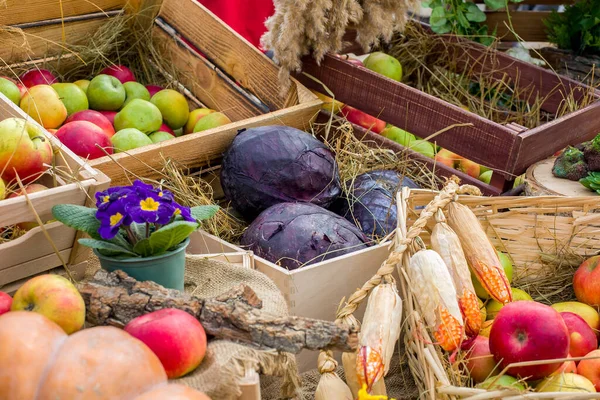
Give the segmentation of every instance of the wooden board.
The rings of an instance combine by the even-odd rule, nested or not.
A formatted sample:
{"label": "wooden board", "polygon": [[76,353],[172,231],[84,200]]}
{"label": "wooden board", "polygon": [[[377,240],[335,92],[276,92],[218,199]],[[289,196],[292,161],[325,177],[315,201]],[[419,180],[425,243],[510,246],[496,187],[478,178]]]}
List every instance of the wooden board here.
{"label": "wooden board", "polygon": [[533,164],[527,171],[526,178],[530,187],[529,191],[531,195],[541,195],[576,196],[599,196],[598,194],[586,188],[578,182],[555,177],[552,173],[552,169],[556,158],[554,157]]}
{"label": "wooden board", "polygon": [[[552,13],[549,11],[510,11],[510,17],[514,30],[523,41],[540,42],[547,42],[548,38],[543,20],[547,18]],[[517,39],[511,30],[506,11],[497,11],[493,12],[489,11],[485,13],[487,18],[485,23],[491,31],[495,28],[497,29],[497,36],[503,41],[517,41]]]}
{"label": "wooden board", "polygon": [[158,17],[163,19],[194,45],[213,63],[268,105],[272,111],[280,109],[296,104],[298,100],[294,84],[285,96],[280,95],[280,87],[278,77],[278,68],[263,54],[234,31],[223,23],[213,14],[199,3],[192,1],[170,0],[164,0]]}
{"label": "wooden board", "polygon": [[43,20],[68,18],[85,14],[121,9],[128,2],[125,0],[5,0],[0,5],[0,25],[13,25],[25,23],[30,23]]}

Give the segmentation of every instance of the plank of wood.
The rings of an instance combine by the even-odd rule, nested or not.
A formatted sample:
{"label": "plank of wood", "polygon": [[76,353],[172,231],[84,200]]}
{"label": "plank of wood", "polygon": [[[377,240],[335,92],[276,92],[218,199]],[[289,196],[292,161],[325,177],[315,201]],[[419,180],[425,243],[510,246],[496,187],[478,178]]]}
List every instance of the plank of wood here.
{"label": "plank of wood", "polygon": [[569,114],[559,119],[552,121],[534,129],[526,131],[518,136],[520,140],[514,169],[519,174],[524,173],[529,166],[536,162],[551,156],[557,151],[569,145],[574,145],[594,138],[600,130],[600,102],[597,102],[581,110]]}
{"label": "plank of wood", "polygon": [[[540,42],[547,42],[548,38],[543,20],[550,15],[551,11],[510,11],[510,17],[514,30],[520,37],[523,41]],[[491,30],[497,28],[497,36],[504,41],[516,41],[517,39],[514,34],[510,29],[510,25],[506,11],[487,11],[486,14],[487,19],[485,23]]]}
{"label": "plank of wood", "polygon": [[261,115],[262,111],[239,91],[231,81],[223,74],[211,67],[210,63],[198,55],[178,44],[161,28],[156,25],[153,29],[153,37],[162,53],[172,61],[178,72],[177,80],[180,82],[208,107],[225,113],[232,121],[236,121]]}
{"label": "plank of wood", "polygon": [[127,152],[104,157],[90,161],[90,165],[104,173],[112,179],[112,185],[118,185],[127,184],[137,176],[151,178],[159,176],[159,171],[162,167],[164,159],[173,159],[183,166],[191,168],[206,165],[211,161],[221,157],[233,140],[239,129],[271,125],[285,125],[305,130],[310,128],[312,122],[316,117],[322,103],[319,99],[313,101],[230,124],[202,132],[187,135]]}
{"label": "plank of wood", "polygon": [[201,51],[210,61],[216,65],[268,105],[272,111],[281,109],[298,104],[296,88],[293,84],[284,97],[280,95],[280,87],[278,77],[278,67],[267,57],[238,34],[226,25],[207,9],[199,3],[192,0],[164,0],[159,15],[163,19]]}
{"label": "plank of wood", "polygon": [[63,24],[59,24],[19,29],[13,31],[5,30],[0,31],[0,58],[7,63],[21,62],[25,60],[32,60],[66,52],[64,45],[67,44],[74,45],[83,43],[104,24],[110,19],[101,16],[98,19],[70,22]]}
{"label": "plank of wood", "polygon": [[[0,286],[0,290],[12,296],[23,284],[33,277],[32,275],[23,279]],[[84,278],[87,266],[87,262],[85,262],[80,264],[68,267],[69,269],[70,276],[77,281],[78,281]],[[54,268],[35,275],[34,276],[38,276],[46,273],[59,275],[69,279],[69,275],[63,267],[57,267],[59,268]]]}
{"label": "plank of wood", "polygon": [[[510,179],[510,160],[508,156],[511,152],[515,142],[514,132],[502,126],[401,83],[396,82],[364,68],[358,67],[337,57],[327,55],[319,67],[311,58],[304,58],[304,72],[313,76],[334,92],[337,100],[354,107],[423,138],[455,124],[471,123],[473,126],[457,126],[437,136],[436,140],[439,145],[478,163],[486,165],[495,170],[507,172]],[[298,78],[305,86],[323,92],[323,86],[301,73]]]}
{"label": "plank of wood", "polygon": [[4,3],[0,3],[0,25],[13,25],[53,19],[59,19],[91,13],[122,9],[127,2],[126,0],[53,0],[5,0]]}
{"label": "plank of wood", "polygon": [[[51,244],[47,239],[40,226],[27,233],[23,236],[9,242],[0,245],[0,254],[2,254],[2,263],[0,268],[4,269],[54,254],[54,250]],[[59,222],[53,222],[44,226],[50,235],[58,251],[69,249],[72,247],[75,236],[75,230],[66,226]],[[47,267],[55,267],[61,265],[57,261],[54,265],[46,264]],[[63,260],[68,262],[68,257]]]}
{"label": "plank of wood", "polygon": [[0,270],[0,286],[26,278],[59,266],[62,264],[60,259],[67,261],[70,258],[71,248],[59,251],[60,258],[54,253],[22,263]]}

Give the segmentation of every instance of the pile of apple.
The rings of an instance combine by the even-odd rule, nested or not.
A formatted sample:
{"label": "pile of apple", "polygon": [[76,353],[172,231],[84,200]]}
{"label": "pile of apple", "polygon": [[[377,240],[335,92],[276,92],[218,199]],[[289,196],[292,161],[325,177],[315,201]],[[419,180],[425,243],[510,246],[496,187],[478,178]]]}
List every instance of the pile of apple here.
{"label": "pile of apple", "polygon": [[[504,305],[490,298],[475,276],[473,280],[477,294],[485,303],[482,313],[486,319],[478,336],[463,343],[461,348],[464,352],[463,367],[467,370],[477,387],[489,389],[508,387],[525,391],[525,383],[539,392],[600,392],[600,351],[598,347],[598,335],[600,327],[600,317],[596,308],[600,306],[600,256],[595,256],[583,262],[574,275],[573,286],[577,300],[547,305],[535,301],[523,290],[512,288],[513,302]],[[501,260],[509,282],[512,278],[512,266],[506,256],[501,256]],[[499,378],[498,374],[512,363],[532,363],[509,368],[508,373]],[[564,361],[564,359],[587,357],[579,361]]]}
{"label": "pile of apple", "polygon": [[225,114],[206,108],[199,108],[191,111],[186,98],[177,91],[154,85],[145,86],[137,82],[133,72],[124,65],[116,65],[104,69],[91,80],[79,80],[73,83],[61,82],[48,70],[32,69],[20,76],[18,82],[6,77],[0,77],[0,91],[56,137],[67,147],[79,156],[88,159],[95,159],[106,155],[130,150],[171,139],[184,134],[202,131],[231,123]]}
{"label": "pile of apple", "polygon": [[[187,312],[178,309],[167,308],[134,318],[124,328],[125,332],[144,343],[160,360],[169,379],[181,377],[196,369],[202,362],[206,354],[207,336],[200,322]],[[85,320],[85,305],[80,293],[71,282],[62,276],[51,274],[44,274],[30,279],[14,294],[14,298],[4,292],[0,292],[0,315],[11,312],[26,311],[39,313],[59,326],[69,335],[83,329]]]}

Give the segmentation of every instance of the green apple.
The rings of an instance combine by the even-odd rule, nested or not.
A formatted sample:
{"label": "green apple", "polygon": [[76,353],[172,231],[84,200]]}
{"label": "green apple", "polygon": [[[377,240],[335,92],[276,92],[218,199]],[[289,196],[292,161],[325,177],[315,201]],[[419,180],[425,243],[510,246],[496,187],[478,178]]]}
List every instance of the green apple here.
{"label": "green apple", "polygon": [[479,176],[479,180],[487,184],[490,184],[491,179],[493,172],[494,171],[489,170],[484,172]]}
{"label": "green apple", "polygon": [[435,151],[434,147],[431,143],[424,140],[415,140],[411,142],[410,143],[408,147],[412,150],[422,154],[428,157],[433,158],[435,155]]}
{"label": "green apple", "polygon": [[194,127],[193,132],[198,132],[206,130],[225,125],[231,123],[230,119],[224,114],[220,112],[215,112],[207,115],[198,120],[198,121]]}
{"label": "green apple", "polygon": [[162,114],[165,123],[172,129],[179,129],[187,124],[189,115],[189,106],[185,97],[177,91],[170,89],[164,89],[152,96],[151,101],[154,105],[156,105]]}
{"label": "green apple", "polygon": [[491,389],[512,388],[525,391],[525,386],[516,378],[509,375],[503,375],[500,377],[493,376],[480,383],[476,386],[477,388],[490,390]]}
{"label": "green apple", "polygon": [[145,146],[153,143],[151,139],[144,133],[137,129],[133,128],[126,128],[128,129],[119,130],[111,139],[112,144],[114,148],[115,153],[123,152]]}
{"label": "green apple", "polygon": [[182,136],[184,133],[184,128],[178,128],[180,129],[175,129],[174,132],[175,136],[178,137]]}
{"label": "green apple", "polygon": [[[498,256],[500,261],[508,280],[509,284],[512,282],[513,276],[513,267],[512,262],[508,255],[501,252],[497,251]],[[474,288],[476,293],[478,297],[485,300],[491,298],[487,292],[483,287],[476,276],[471,271],[471,276]]]}
{"label": "green apple", "polygon": [[89,108],[88,99],[84,90],[74,83],[55,83],[51,85],[58,94],[60,99],[67,110],[67,115],[69,116],[79,111],[86,110]]}
{"label": "green apple", "polygon": [[417,140],[415,136],[408,132],[395,126],[389,125],[381,132],[381,135],[398,143],[405,147],[409,146],[411,142]]}
{"label": "green apple", "polygon": [[114,121],[114,126],[116,131],[128,128],[134,128],[139,130],[146,134],[149,134],[159,130],[162,124],[162,116],[160,110],[152,103],[148,101],[139,99],[133,99],[120,111],[116,115]]}
{"label": "green apple", "polygon": [[395,58],[391,56],[381,52],[374,52],[367,57],[364,62],[364,65],[366,68],[385,76],[389,78],[397,81],[401,81],[402,77],[402,67],[399,61]]}
{"label": "green apple", "polygon": [[0,93],[4,94],[6,97],[18,106],[20,103],[21,97],[21,93],[18,86],[14,83],[7,79],[0,76]]}
{"label": "green apple", "polygon": [[74,82],[74,84],[81,88],[86,94],[87,96],[87,92],[90,82],[89,80],[78,80]]}
{"label": "green apple", "polygon": [[124,105],[126,105],[132,100],[137,98],[143,100],[150,101],[151,97],[149,92],[147,88],[143,85],[134,81],[130,81],[123,84],[123,86],[126,92],[126,99]]}
{"label": "green apple", "polygon": [[[492,299],[491,299],[486,302],[487,320],[493,320],[501,309],[504,307],[504,304]],[[522,290],[517,288],[511,288],[513,301],[534,301],[529,294]]]}
{"label": "green apple", "polygon": [[87,91],[87,95],[91,109],[99,111],[115,111],[120,109],[124,103],[126,98],[126,92],[121,82],[116,78],[112,76],[102,74],[93,78],[90,82]]}
{"label": "green apple", "polygon": [[513,186],[514,188],[524,183],[525,183],[525,175],[521,175],[516,178]]}
{"label": "green apple", "polygon": [[153,143],[158,143],[167,140],[173,139],[176,137],[167,132],[161,131],[156,131],[147,136],[152,140]]}
{"label": "green apple", "polygon": [[491,169],[482,165],[480,165],[480,172],[483,173],[489,171],[491,171]]}

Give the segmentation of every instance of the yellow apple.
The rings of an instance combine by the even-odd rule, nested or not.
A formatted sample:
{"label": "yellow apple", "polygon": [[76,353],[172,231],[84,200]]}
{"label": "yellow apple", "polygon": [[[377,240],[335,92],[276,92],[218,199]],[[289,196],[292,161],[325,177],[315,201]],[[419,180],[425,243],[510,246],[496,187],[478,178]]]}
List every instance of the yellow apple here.
{"label": "yellow apple", "polygon": [[493,318],[492,320],[486,320],[482,325],[479,334],[480,336],[484,336],[489,338],[490,333],[493,322]]}
{"label": "yellow apple", "polygon": [[595,393],[596,390],[592,382],[583,376],[572,373],[562,373],[564,374],[552,375],[546,378],[536,385],[536,392],[572,392]]}
{"label": "yellow apple", "polygon": [[560,313],[561,312],[571,312],[578,315],[583,318],[592,329],[597,333],[600,329],[600,316],[596,310],[592,307],[586,304],[580,302],[574,301],[569,301],[567,302],[556,303],[550,306]]}
{"label": "yellow apple", "polygon": [[[495,318],[498,313],[504,306],[503,304],[495,300],[491,299],[486,303],[487,315],[487,319],[491,320]],[[516,288],[511,288],[512,294],[513,302],[520,301],[520,300],[527,301],[533,301],[530,295],[524,291]]]}
{"label": "yellow apple", "polygon": [[64,122],[67,117],[67,109],[61,100],[55,89],[48,85],[38,85],[30,88],[21,100],[20,107],[37,122],[41,124],[44,128],[58,128]]}

